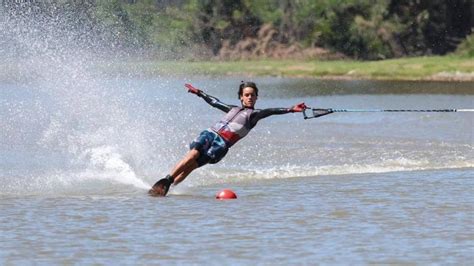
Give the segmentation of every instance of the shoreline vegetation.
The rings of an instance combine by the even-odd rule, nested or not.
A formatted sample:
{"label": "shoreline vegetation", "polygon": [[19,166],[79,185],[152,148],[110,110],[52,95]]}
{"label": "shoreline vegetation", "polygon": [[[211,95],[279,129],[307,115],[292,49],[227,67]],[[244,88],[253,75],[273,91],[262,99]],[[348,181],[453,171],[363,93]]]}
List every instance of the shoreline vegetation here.
{"label": "shoreline vegetation", "polygon": [[72,70],[79,75],[103,77],[160,77],[166,75],[172,77],[196,75],[207,76],[275,77],[344,80],[367,80],[474,82],[474,36],[471,25],[470,1],[460,0],[448,3],[440,0],[426,1],[300,1],[200,1],[193,0],[173,1],[88,1],[24,1],[0,5],[0,15],[7,19],[0,21],[0,66],[0,81],[21,82],[64,75],[64,70]]}
{"label": "shoreline vegetation", "polygon": [[470,82],[474,82],[474,61],[470,57],[444,56],[419,57],[391,59],[376,61],[332,60],[299,60],[287,59],[283,60],[269,59],[262,59],[227,61],[169,61],[147,60],[127,60],[98,65],[100,73],[118,75],[123,73],[147,77],[167,75],[177,76],[188,75],[217,76],[246,76],[250,77],[271,76],[290,78],[304,78],[346,80],[385,80],[410,81]]}

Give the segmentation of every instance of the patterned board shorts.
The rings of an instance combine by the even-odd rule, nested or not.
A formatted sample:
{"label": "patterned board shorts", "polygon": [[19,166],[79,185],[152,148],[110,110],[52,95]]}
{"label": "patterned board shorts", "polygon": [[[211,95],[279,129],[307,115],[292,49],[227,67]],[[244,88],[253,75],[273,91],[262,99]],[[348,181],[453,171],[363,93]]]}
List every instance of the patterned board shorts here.
{"label": "patterned board shorts", "polygon": [[197,161],[199,166],[202,166],[208,163],[210,164],[214,164],[218,162],[225,156],[228,151],[228,148],[224,140],[218,134],[211,130],[203,130],[200,134],[190,145],[190,149],[195,149],[199,151],[200,155]]}

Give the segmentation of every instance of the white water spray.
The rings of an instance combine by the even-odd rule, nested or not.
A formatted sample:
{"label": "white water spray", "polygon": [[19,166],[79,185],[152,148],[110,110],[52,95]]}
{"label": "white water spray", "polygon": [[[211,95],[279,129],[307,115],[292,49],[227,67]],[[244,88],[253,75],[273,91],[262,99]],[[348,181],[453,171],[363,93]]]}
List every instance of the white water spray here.
{"label": "white water spray", "polygon": [[[113,43],[110,38],[106,40],[100,29],[91,29],[90,17],[82,10],[76,10],[66,5],[60,6],[58,10],[47,8],[40,3],[9,4],[4,2],[0,7],[0,58],[3,66],[8,66],[0,70],[0,82],[11,84],[17,88],[15,92],[27,95],[8,95],[8,106],[1,115],[3,121],[7,121],[0,145],[7,151],[20,152],[32,154],[25,166],[20,166],[15,175],[16,181],[4,182],[7,191],[21,190],[28,187],[31,191],[40,190],[55,190],[55,186],[68,188],[80,184],[81,180],[91,179],[104,180],[145,189],[150,186],[138,176],[134,167],[146,164],[149,156],[148,142],[144,131],[151,127],[137,115],[130,117],[130,98],[116,91],[127,89],[133,95],[133,88],[127,88],[127,83],[120,83],[113,79],[105,79],[97,74],[97,66],[102,64],[100,60],[103,51]],[[119,56],[123,52],[116,49],[115,54]],[[2,175],[10,175],[8,169]]]}

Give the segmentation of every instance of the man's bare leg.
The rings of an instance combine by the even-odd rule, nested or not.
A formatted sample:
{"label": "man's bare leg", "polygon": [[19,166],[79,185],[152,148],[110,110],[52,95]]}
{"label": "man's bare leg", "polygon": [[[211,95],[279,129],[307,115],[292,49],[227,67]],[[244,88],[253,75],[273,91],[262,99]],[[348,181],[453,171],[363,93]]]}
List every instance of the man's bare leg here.
{"label": "man's bare leg", "polygon": [[176,185],[184,180],[194,169],[198,168],[197,160],[200,154],[198,150],[193,149],[188,152],[184,158],[176,165],[171,174],[155,183],[151,189],[149,190],[149,194],[153,196],[165,196],[167,193],[171,184],[175,184]]}
{"label": "man's bare leg", "polygon": [[198,159],[200,154],[198,150],[192,148],[180,162],[176,165],[171,173],[171,175],[174,179],[174,184],[176,185],[183,181],[190,173],[198,167],[197,159]]}

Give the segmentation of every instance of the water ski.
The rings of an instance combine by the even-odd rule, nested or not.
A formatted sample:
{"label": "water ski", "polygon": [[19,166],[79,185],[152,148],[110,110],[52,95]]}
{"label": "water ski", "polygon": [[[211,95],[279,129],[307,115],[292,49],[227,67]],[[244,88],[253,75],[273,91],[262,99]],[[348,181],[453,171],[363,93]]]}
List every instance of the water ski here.
{"label": "water ski", "polygon": [[173,182],[174,181],[172,177],[171,176],[167,176],[166,178],[161,179],[153,185],[151,189],[148,191],[149,195],[157,197],[162,197],[166,196],[167,192],[168,192],[169,188]]}

